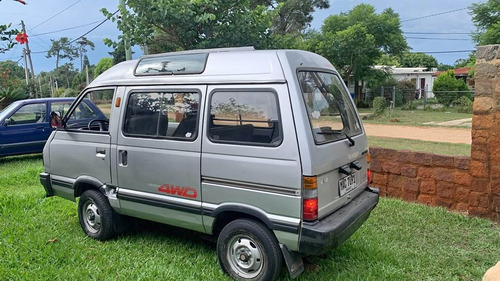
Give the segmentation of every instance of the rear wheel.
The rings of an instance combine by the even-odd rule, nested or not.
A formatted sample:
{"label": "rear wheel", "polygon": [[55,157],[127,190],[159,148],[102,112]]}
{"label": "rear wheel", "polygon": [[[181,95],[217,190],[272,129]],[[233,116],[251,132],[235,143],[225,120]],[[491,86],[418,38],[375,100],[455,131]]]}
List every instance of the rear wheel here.
{"label": "rear wheel", "polygon": [[114,220],[116,216],[107,199],[102,193],[96,190],[87,190],[81,195],[78,206],[78,212],[80,224],[84,232],[89,236],[98,240],[107,240],[115,235]]}
{"label": "rear wheel", "polygon": [[282,264],[282,257],[277,240],[267,227],[255,221],[247,219],[238,219],[226,225],[218,237],[217,246],[218,257],[222,270],[236,280],[275,280],[278,276],[280,272]]}

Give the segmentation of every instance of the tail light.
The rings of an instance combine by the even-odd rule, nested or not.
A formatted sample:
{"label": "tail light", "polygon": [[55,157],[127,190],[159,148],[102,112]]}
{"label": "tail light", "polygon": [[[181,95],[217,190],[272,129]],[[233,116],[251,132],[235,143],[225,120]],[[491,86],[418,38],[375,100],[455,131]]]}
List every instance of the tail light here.
{"label": "tail light", "polygon": [[371,178],[370,163],[371,157],[369,153],[367,154],[366,154],[367,170],[367,183],[370,184],[371,182]]}
{"label": "tail light", "polygon": [[317,177],[308,177],[304,176],[303,179],[303,219],[311,221],[318,219],[318,198],[317,181]]}

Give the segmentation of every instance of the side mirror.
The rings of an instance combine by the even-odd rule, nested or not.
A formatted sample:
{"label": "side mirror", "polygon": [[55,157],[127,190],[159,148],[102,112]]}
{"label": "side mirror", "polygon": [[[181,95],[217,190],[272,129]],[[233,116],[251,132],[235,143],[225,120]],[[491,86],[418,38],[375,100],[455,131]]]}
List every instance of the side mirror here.
{"label": "side mirror", "polygon": [[9,118],[8,118],[4,120],[3,125],[4,126],[8,126],[13,124],[13,120]]}

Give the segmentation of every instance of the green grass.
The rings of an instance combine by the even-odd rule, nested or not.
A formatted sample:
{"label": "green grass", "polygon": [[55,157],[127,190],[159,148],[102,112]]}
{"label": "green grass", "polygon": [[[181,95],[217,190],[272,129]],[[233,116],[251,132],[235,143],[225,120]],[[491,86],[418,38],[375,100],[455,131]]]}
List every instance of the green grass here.
{"label": "green grass", "polygon": [[[422,126],[434,126],[432,125],[427,125],[424,123],[431,122],[443,122],[455,120],[468,118],[472,118],[472,114],[462,113],[453,112],[450,108],[450,110],[443,109],[446,111],[434,110],[430,111],[424,110],[415,110],[409,111],[396,108],[393,112],[386,110],[386,112],[380,116],[372,118],[367,118],[363,119],[363,123],[374,123],[378,124],[399,125]],[[369,114],[373,113],[373,109],[359,109],[359,113],[367,113]],[[394,120],[395,118],[399,122],[392,122],[389,120]]]}
{"label": "green grass", "polygon": [[467,144],[461,144],[447,143],[427,141],[404,139],[396,138],[374,137],[368,136],[369,144],[371,146],[377,146],[385,148],[400,150],[406,149],[404,150],[418,151],[442,155],[451,156],[470,156],[471,150],[471,145]]}
{"label": "green grass", "polygon": [[[79,226],[75,203],[55,197],[45,198],[43,189],[39,182],[38,173],[43,169],[40,155],[0,158],[0,280],[229,280],[218,267],[214,243],[204,241],[198,233],[138,220],[132,220],[132,230],[122,236],[108,242],[100,242],[86,237]],[[368,220],[345,244],[320,257],[311,257],[306,260],[306,270],[297,280],[480,280],[485,271],[500,259],[500,230],[499,225],[484,219],[472,218],[449,212],[441,208],[434,208],[393,199],[382,199]],[[284,269],[279,280],[290,280]]]}

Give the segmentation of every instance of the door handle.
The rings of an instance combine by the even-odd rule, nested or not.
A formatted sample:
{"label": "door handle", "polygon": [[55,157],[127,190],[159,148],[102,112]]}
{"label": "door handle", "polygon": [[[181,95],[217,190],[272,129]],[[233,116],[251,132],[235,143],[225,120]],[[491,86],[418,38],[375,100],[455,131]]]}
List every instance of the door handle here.
{"label": "door handle", "polygon": [[106,156],[106,149],[102,148],[96,148],[96,157],[100,158],[104,160],[105,160]]}
{"label": "door handle", "polygon": [[118,156],[119,158],[119,165],[123,167],[126,167],[128,164],[128,154],[126,150],[119,150]]}

